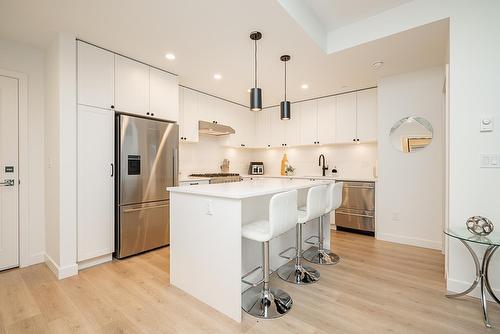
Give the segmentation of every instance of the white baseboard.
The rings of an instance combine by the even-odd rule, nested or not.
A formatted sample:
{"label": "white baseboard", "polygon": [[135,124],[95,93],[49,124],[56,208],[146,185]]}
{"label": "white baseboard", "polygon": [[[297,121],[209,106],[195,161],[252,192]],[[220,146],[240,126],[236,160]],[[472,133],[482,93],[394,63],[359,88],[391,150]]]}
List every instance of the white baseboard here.
{"label": "white baseboard", "polygon": [[84,269],[98,265],[108,262],[112,261],[112,254],[109,254],[105,255],[90,259],[79,262],[78,263],[78,270],[80,270]]}
{"label": "white baseboard", "polygon": [[46,262],[45,261],[45,254],[43,252],[39,253],[30,255],[28,258],[22,260],[20,266],[22,268],[37,264]]}
{"label": "white baseboard", "polygon": [[49,268],[56,276],[59,280],[69,277],[74,276],[78,274],[78,266],[76,263],[68,266],[63,267],[59,267],[51,257],[46,254],[45,255],[45,262],[46,264]]}
{"label": "white baseboard", "polygon": [[429,248],[433,249],[442,250],[442,241],[435,241],[423,239],[415,238],[384,233],[378,233],[378,231],[375,235],[376,239],[393,242],[403,244],[416,246],[425,248]]}
{"label": "white baseboard", "polygon": [[[468,282],[451,279],[447,279],[447,291],[453,293],[458,293],[466,290],[471,286],[472,282]],[[478,286],[470,293],[467,295],[476,298],[480,298],[480,284],[478,284]],[[496,287],[492,287],[493,291],[495,295],[500,296],[500,290],[495,288]],[[490,301],[494,301],[488,293],[487,294],[487,300]]]}

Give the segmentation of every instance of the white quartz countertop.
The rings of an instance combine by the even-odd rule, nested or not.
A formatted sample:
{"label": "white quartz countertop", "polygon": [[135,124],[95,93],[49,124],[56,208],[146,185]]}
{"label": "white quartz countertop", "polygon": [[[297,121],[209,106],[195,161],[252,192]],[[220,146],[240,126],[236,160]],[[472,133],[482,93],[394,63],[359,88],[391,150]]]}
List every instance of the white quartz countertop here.
{"label": "white quartz countertop", "polygon": [[281,179],[304,179],[308,180],[312,179],[317,180],[330,180],[349,181],[372,182],[376,182],[378,178],[368,177],[355,177],[333,176],[312,176],[314,175],[300,176],[296,175],[292,176],[270,175],[241,175],[242,178],[252,178],[256,179],[260,178]]}
{"label": "white quartz countertop", "polygon": [[218,197],[236,199],[241,199],[261,196],[273,194],[291,190],[296,190],[308,188],[315,185],[325,184],[329,180],[320,180],[312,181],[308,179],[273,178],[261,178],[254,180],[248,180],[243,182],[239,182],[215,184],[211,184],[180,187],[169,187],[166,189],[172,193],[182,193],[206,196]]}

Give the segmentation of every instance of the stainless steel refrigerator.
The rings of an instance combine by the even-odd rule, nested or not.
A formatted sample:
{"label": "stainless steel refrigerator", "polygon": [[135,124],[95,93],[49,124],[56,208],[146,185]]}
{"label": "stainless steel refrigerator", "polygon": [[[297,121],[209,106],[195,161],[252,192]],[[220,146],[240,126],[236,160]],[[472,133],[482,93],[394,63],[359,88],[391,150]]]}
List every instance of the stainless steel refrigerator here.
{"label": "stainless steel refrigerator", "polygon": [[116,199],[115,257],[122,258],[169,244],[169,194],[165,188],[178,184],[178,154],[179,136],[177,124],[168,122],[122,114],[117,114],[116,119],[116,162],[117,166]]}

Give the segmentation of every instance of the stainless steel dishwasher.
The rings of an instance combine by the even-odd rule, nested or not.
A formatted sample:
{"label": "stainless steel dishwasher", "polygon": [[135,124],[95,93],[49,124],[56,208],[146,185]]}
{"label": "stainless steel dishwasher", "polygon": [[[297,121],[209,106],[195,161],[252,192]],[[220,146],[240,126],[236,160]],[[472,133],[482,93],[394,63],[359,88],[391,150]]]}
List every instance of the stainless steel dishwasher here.
{"label": "stainless steel dishwasher", "polygon": [[335,212],[335,223],[338,230],[359,233],[374,236],[375,234],[375,182],[344,181],[338,180],[344,182],[342,204]]}

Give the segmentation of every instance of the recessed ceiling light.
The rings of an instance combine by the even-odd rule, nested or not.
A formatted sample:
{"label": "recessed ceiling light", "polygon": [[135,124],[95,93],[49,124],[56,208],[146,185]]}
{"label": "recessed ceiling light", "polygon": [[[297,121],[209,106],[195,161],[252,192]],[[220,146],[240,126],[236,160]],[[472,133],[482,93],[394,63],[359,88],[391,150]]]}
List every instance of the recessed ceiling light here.
{"label": "recessed ceiling light", "polygon": [[371,64],[371,65],[375,70],[381,68],[384,64],[384,62],[382,61],[376,61]]}
{"label": "recessed ceiling light", "polygon": [[220,80],[222,77],[222,75],[217,73],[218,74],[214,74],[213,78],[217,80]]}
{"label": "recessed ceiling light", "polygon": [[308,84],[302,84],[301,87],[303,89],[308,89],[309,88]]}
{"label": "recessed ceiling light", "polygon": [[174,60],[176,59],[175,55],[171,53],[167,53],[165,56],[166,59],[170,60]]}

